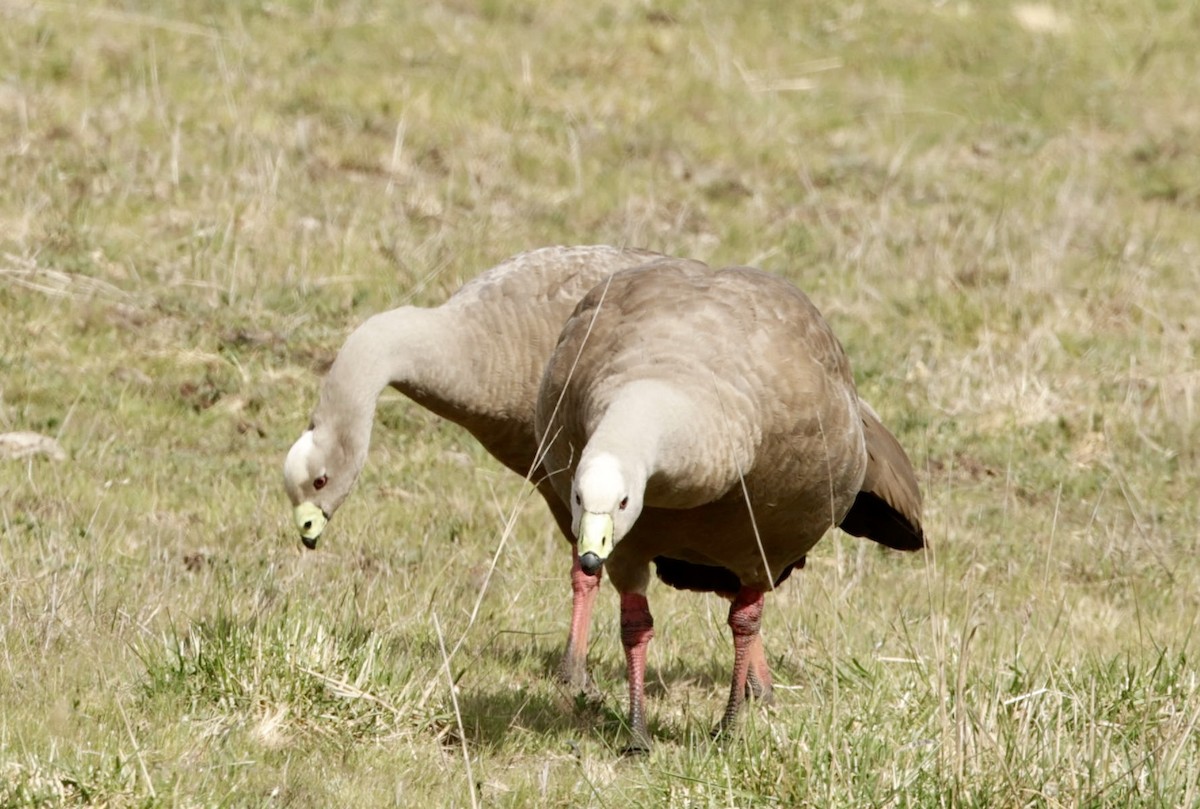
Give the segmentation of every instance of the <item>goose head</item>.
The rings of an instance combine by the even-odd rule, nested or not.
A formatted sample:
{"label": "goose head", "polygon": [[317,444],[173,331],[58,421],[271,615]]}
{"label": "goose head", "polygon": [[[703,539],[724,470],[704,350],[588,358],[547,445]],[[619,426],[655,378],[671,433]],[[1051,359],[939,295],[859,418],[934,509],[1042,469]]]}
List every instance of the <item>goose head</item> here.
{"label": "goose head", "polygon": [[597,572],[616,546],[632,528],[643,508],[645,489],[645,476],[636,472],[614,455],[605,452],[584,457],[577,470],[572,484],[572,525],[582,568],[591,575]]}
{"label": "goose head", "polygon": [[309,427],[293,445],[286,456],[283,470],[285,489],[294,508],[293,517],[305,548],[314,549],[323,531],[334,513],[349,494],[358,475],[360,465],[356,464],[353,453],[347,452],[328,432],[316,427]]}

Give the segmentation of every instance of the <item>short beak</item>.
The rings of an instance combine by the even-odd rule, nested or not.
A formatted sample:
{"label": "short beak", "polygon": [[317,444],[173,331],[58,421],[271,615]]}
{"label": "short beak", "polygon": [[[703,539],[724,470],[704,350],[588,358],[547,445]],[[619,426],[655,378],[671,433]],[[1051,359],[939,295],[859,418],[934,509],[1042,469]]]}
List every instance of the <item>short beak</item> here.
{"label": "short beak", "polygon": [[328,522],[329,518],[318,506],[311,502],[306,501],[297,506],[294,511],[294,518],[301,535],[301,541],[307,549],[315,549],[320,536]]}
{"label": "short beak", "polygon": [[585,573],[592,575],[598,571],[612,550],[614,528],[612,516],[607,513],[599,513],[585,512],[581,517],[577,548],[581,566]]}

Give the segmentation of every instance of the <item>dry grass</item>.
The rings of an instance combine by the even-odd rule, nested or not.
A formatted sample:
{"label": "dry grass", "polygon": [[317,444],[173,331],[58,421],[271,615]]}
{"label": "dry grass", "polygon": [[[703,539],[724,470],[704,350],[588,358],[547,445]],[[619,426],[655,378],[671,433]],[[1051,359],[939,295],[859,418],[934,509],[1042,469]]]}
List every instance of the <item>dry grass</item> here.
{"label": "dry grass", "polygon": [[[1200,702],[1196,674],[1200,309],[1197,11],[1187,4],[791,4],[441,2],[384,10],[357,3],[0,2],[0,433],[31,431],[56,439],[69,456],[0,459],[0,805],[582,805],[1185,806],[1200,803]],[[769,605],[763,633],[782,686],[777,708],[752,708],[739,738],[723,749],[707,741],[725,691],[730,656],[723,601],[652,589],[658,634],[650,650],[651,757],[621,760],[624,681],[614,604],[604,595],[591,659],[605,699],[580,706],[549,677],[566,633],[568,558],[542,507],[462,433],[398,398],[384,397],[369,466],[319,554],[298,551],[278,471],[313,402],[317,377],[353,324],[399,302],[435,303],[480,269],[534,245],[629,243],[721,263],[754,263],[794,279],[814,297],[848,346],[863,393],[895,429],[922,471],[931,547],[923,557],[895,556],[833,534]]]}

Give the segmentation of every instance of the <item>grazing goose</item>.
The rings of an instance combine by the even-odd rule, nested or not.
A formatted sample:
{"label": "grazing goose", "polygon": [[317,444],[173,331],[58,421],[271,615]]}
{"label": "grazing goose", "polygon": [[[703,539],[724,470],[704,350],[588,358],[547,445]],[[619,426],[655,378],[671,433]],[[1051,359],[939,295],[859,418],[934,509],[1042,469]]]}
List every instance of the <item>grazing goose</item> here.
{"label": "grazing goose", "polygon": [[837,526],[897,549],[914,550],[923,547],[919,494],[911,465],[901,446],[857,394],[844,351],[813,303],[793,285],[759,270],[738,267],[719,270],[666,258],[615,274],[588,293],[567,322],[543,378],[537,409],[537,433],[547,444],[545,467],[560,498],[569,505],[580,564],[585,573],[606,569],[620,596],[622,640],[627,658],[633,750],[649,749],[644,706],[645,652],[654,627],[646,596],[653,560],[663,581],[678,588],[717,591],[732,599],[729,615],[736,653],[729,700],[718,730],[730,727],[739,712],[747,688],[757,677],[770,689],[759,633],[764,594],[780,583],[830,527]]}
{"label": "grazing goose", "polygon": [[[532,476],[565,537],[572,541],[570,512],[535,468],[538,449],[533,427],[537,392],[543,371],[563,323],[587,290],[613,272],[661,257],[648,251],[601,246],[543,248],[518,255],[472,279],[440,306],[433,308],[403,307],[371,317],[348,337],[324,380],[310,424],[286,455],[283,478],[304,546],[314,549],[327,523],[352,489],[367,457],[377,399],[389,384],[423,407],[465,428],[501,463],[521,476]],[[580,689],[586,686],[586,649],[591,610],[600,579],[598,571],[583,573],[573,553],[573,611],[561,676]]]}

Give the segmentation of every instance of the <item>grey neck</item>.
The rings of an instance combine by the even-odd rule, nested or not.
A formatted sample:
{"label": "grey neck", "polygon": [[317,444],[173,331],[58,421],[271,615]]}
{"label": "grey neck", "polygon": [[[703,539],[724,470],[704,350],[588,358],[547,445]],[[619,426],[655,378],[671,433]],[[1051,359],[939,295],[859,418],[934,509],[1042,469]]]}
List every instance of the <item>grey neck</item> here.
{"label": "grey neck", "polygon": [[355,470],[361,469],[367,453],[378,399],[384,387],[437,386],[437,369],[447,367],[442,360],[449,344],[437,310],[403,307],[370,317],[348,337],[324,380],[313,420],[316,431],[330,436],[354,461]]}

